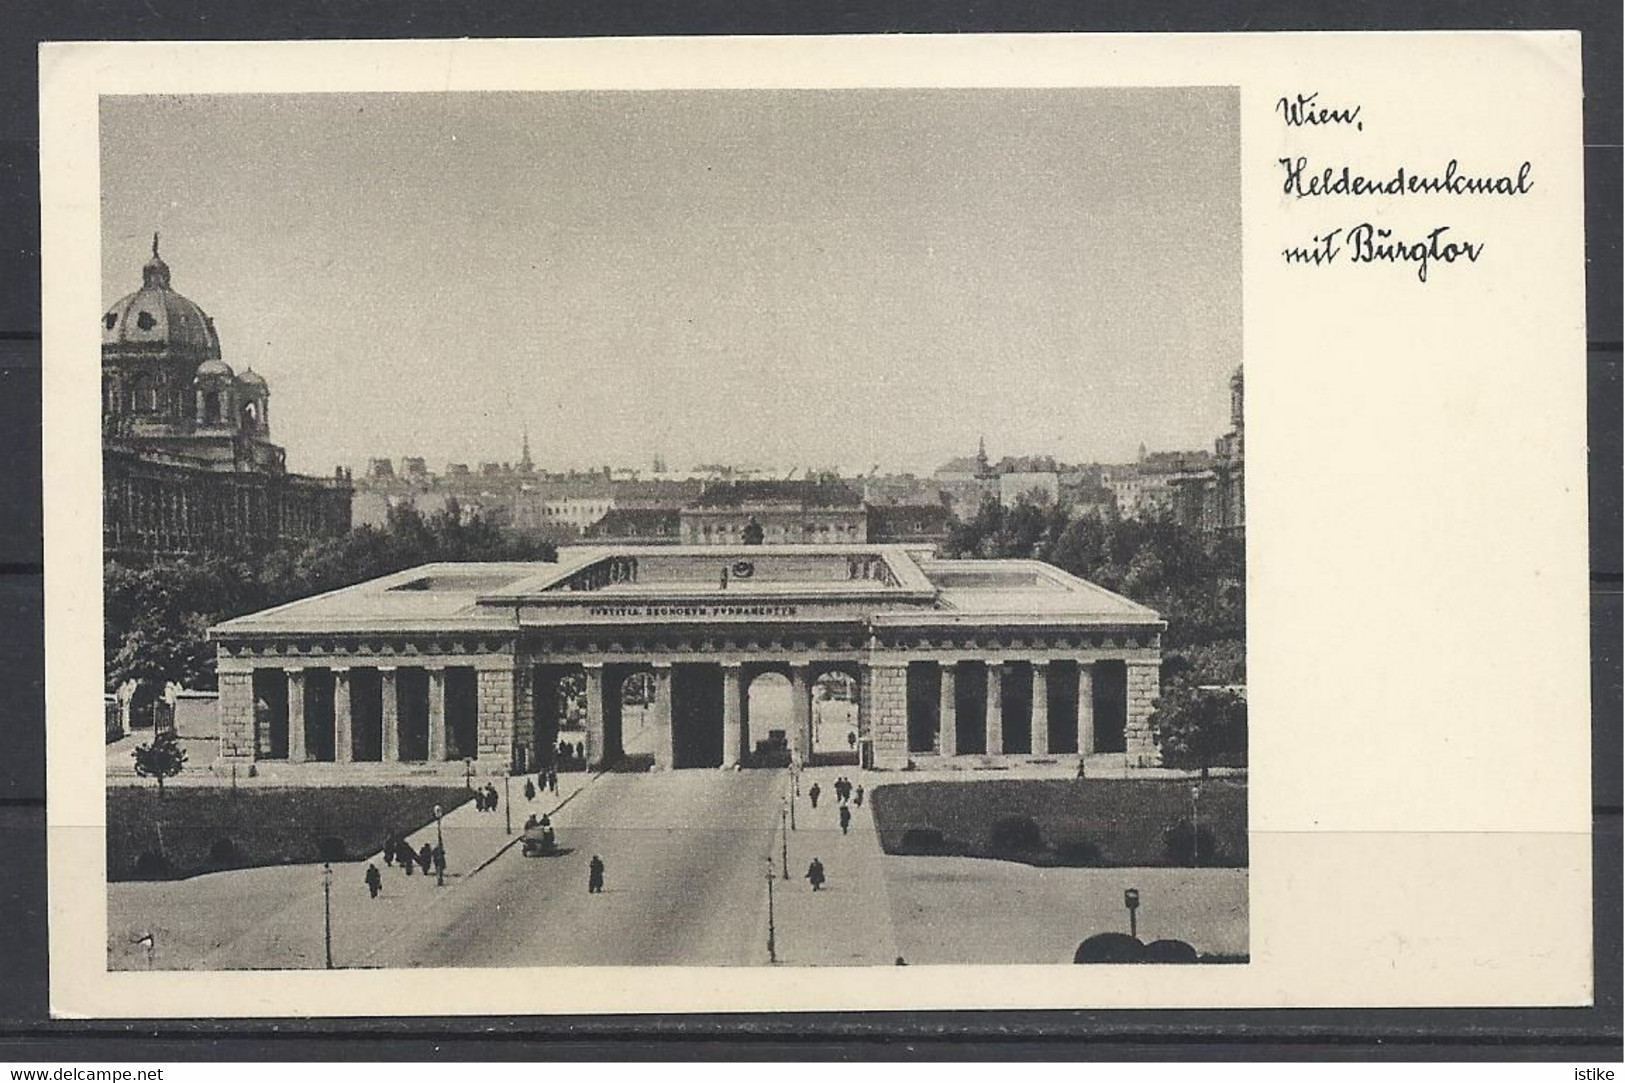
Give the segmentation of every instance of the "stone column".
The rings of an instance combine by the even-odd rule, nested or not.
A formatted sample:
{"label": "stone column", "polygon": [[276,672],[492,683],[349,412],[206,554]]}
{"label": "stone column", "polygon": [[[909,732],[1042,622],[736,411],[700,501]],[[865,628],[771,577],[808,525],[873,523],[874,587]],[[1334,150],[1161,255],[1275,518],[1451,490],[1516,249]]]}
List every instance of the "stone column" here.
{"label": "stone column", "polygon": [[381,761],[387,763],[395,763],[400,761],[397,674],[396,667],[379,667],[380,678],[381,720]]}
{"label": "stone column", "polygon": [[428,761],[432,763],[444,762],[447,757],[447,739],[445,709],[445,695],[446,691],[445,670],[437,666],[428,669],[429,688],[428,703]]}
{"label": "stone column", "polygon": [[589,767],[596,767],[603,764],[605,752],[605,669],[601,663],[588,663],[583,666],[584,672],[586,747],[586,756]]}
{"label": "stone column", "polygon": [[811,693],[810,664],[802,662],[791,664],[792,708],[792,720],[793,732],[791,736],[792,753],[794,761],[803,764],[808,762],[813,750],[813,725],[811,705]]}
{"label": "stone column", "polygon": [[865,740],[868,744],[869,756],[867,766],[882,770],[907,768],[908,762],[908,709],[907,664],[877,663],[866,667],[870,697],[867,704],[866,725],[860,739],[860,753]]}
{"label": "stone column", "polygon": [[655,766],[656,770],[668,770],[673,767],[674,757],[671,692],[672,667],[670,663],[655,663],[653,667],[654,694],[649,713],[650,724],[654,732]]}
{"label": "stone column", "polygon": [[723,665],[723,744],[722,765],[724,769],[736,767],[740,764],[744,741],[741,712],[742,702],[741,668],[738,663]]}
{"label": "stone column", "polygon": [[1048,665],[1047,661],[1036,661],[1032,663],[1031,720],[1030,724],[1031,742],[1031,754],[1035,756],[1049,756]]}
{"label": "stone column", "polygon": [[353,761],[353,718],[351,696],[350,671],[347,667],[333,668],[334,686],[334,759],[336,763],[348,763]]}
{"label": "stone column", "polygon": [[1157,660],[1145,661],[1135,660],[1126,663],[1126,694],[1125,745],[1128,762],[1137,766],[1154,767],[1161,763],[1160,751],[1150,728],[1150,716],[1156,701],[1160,695],[1160,664]]}
{"label": "stone column", "polygon": [[946,757],[957,756],[957,731],[956,664],[950,661],[939,663],[940,680],[939,705],[939,754]]}
{"label": "stone column", "polygon": [[219,755],[224,758],[252,760],[256,757],[260,744],[253,691],[253,672],[219,669],[217,676],[218,685],[217,714],[219,729]]}
{"label": "stone column", "polygon": [[989,660],[986,664],[986,688],[985,751],[987,755],[1003,755],[1002,699],[1002,685],[1003,667],[1001,663]]}
{"label": "stone column", "polygon": [[1094,667],[1092,662],[1079,662],[1078,667],[1077,725],[1078,734],[1077,745],[1079,755],[1089,755],[1095,752],[1096,747],[1094,705]]}
{"label": "stone column", "polygon": [[288,732],[288,761],[293,762],[305,762],[307,758],[305,726],[305,676],[304,669],[286,669],[288,688],[287,718]]}

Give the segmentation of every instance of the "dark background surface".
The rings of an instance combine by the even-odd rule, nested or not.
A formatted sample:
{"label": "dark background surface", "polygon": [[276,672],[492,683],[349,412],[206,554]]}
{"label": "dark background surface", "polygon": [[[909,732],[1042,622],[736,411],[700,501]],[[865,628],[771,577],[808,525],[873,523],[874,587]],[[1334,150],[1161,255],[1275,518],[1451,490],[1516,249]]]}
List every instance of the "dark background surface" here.
{"label": "dark background surface", "polygon": [[[1618,3],[1388,0],[1230,3],[1166,0],[1160,3],[938,2],[752,4],[707,0],[679,6],[640,0],[609,6],[583,0],[543,5],[499,0],[265,3],[260,0],[33,1],[8,5],[0,63],[0,335],[0,568],[0,838],[5,840],[6,874],[0,882],[0,1060],[411,1060],[668,1058],[1199,1059],[1620,1059],[1621,383],[1621,17]],[[1327,30],[1337,29],[1579,29],[1583,34],[1587,190],[1593,657],[1593,756],[1596,1008],[1569,1010],[1078,1011],[757,1016],[83,1023],[48,1020],[45,862],[36,47],[41,41],[464,37],[558,37],[624,35]]]}

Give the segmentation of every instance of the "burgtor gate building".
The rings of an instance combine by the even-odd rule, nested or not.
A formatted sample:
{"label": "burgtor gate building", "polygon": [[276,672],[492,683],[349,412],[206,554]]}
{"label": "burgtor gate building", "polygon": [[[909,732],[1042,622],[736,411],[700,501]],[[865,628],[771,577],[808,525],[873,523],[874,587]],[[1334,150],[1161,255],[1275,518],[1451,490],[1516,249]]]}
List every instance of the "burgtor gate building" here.
{"label": "burgtor gate building", "polygon": [[844,673],[855,688],[859,757],[866,768],[897,769],[968,762],[1121,754],[1131,766],[1158,762],[1148,718],[1158,691],[1163,622],[1156,612],[1044,563],[1026,560],[938,560],[921,550],[881,545],[578,548],[564,551],[557,563],[434,563],[216,625],[222,755],[236,759],[401,764],[472,760],[480,773],[498,773],[547,761],[557,737],[560,683],[583,688],[587,761],[602,766],[622,757],[623,686],[634,678],[650,691],[645,714],[656,769],[747,765],[765,735],[749,716],[749,686],[765,674],[781,674],[792,687],[789,754],[804,762],[814,753],[812,691],[821,676]]}

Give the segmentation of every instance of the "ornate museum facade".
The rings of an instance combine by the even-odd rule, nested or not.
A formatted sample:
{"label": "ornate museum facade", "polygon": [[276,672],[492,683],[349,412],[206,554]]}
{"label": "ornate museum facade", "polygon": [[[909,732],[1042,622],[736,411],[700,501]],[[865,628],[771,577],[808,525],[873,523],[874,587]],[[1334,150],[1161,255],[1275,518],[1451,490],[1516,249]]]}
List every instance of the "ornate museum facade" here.
{"label": "ornate museum facade", "polygon": [[213,321],[199,306],[173,289],[169,267],[159,255],[156,235],[151,258],[143,267],[142,287],[111,306],[102,316],[102,395],[104,547],[109,555],[163,555],[232,550],[260,551],[286,541],[346,533],[350,528],[351,487],[346,473],[330,479],[288,474],[283,449],[270,441],[269,384],[250,368],[238,373],[224,361]]}

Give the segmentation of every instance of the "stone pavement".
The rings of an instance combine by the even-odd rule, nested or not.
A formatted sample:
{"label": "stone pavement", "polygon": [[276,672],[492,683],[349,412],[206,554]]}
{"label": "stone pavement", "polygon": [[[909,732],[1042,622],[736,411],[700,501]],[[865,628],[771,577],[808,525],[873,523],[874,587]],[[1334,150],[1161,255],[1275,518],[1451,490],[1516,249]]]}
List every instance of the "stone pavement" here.
{"label": "stone pavement", "polygon": [[[323,883],[320,864],[234,870],[171,881],[115,883],[108,885],[108,966],[115,971],[148,967],[142,936],[152,934],[154,969],[268,969],[325,967]],[[448,859],[445,886],[437,886],[434,873],[409,875],[375,855],[357,862],[333,863],[330,900],[334,967],[391,965],[388,954],[391,936],[455,894],[461,884],[520,839],[526,816],[559,810],[596,776],[574,773],[561,775],[558,795],[542,794],[528,804],[523,795],[524,776],[512,779],[512,835],[507,834],[503,809],[481,813],[469,801],[448,813],[439,825]],[[368,863],[378,865],[384,886],[378,899],[370,898],[363,879]],[[406,840],[416,849],[438,838],[433,822]]]}
{"label": "stone pavement", "polygon": [[[894,965],[898,956],[878,835],[874,826],[867,791],[886,777],[851,767],[817,767],[801,771],[800,797],[796,799],[796,830],[787,833],[790,880],[780,879],[775,886],[775,917],[779,964],[802,966]],[[851,832],[842,836],[833,782],[842,775],[866,789],[864,804],[852,806]],[[824,864],[827,881],[815,894],[806,878],[807,867],[815,856]],[[809,790],[816,781],[821,791],[817,809],[811,808]],[[773,858],[776,867],[782,866],[783,849],[776,837]]]}

